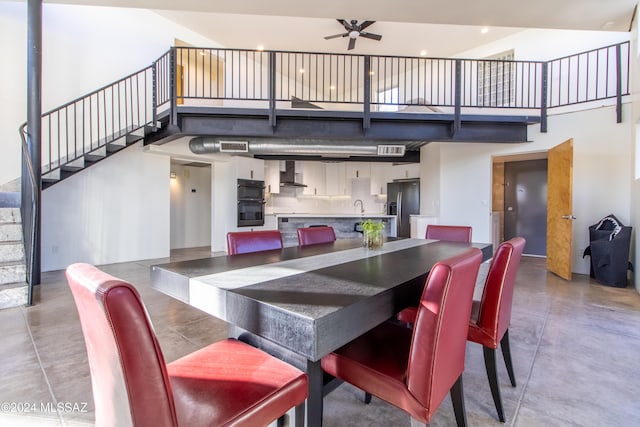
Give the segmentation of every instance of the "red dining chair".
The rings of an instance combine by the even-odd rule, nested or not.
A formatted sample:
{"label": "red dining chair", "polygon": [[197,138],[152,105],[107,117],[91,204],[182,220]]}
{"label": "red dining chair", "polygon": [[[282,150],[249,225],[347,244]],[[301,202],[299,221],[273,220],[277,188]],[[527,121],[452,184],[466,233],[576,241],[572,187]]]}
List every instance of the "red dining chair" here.
{"label": "red dining chair", "polygon": [[[441,240],[445,241],[471,243],[472,227],[468,226],[459,226],[441,225],[427,224],[425,239]],[[412,324],[414,322],[417,312],[417,307],[408,307],[398,312],[397,317],[398,321],[408,324]]]}
{"label": "red dining chair", "polygon": [[228,339],[213,344],[166,365],[161,349],[144,306],[136,289],[128,283],[111,276],[88,264],[74,264],[67,268],[66,276],[76,304],[85,341],[90,368],[97,426],[133,425],[146,427],[171,426],[245,426],[266,425],[277,419],[282,424],[284,414],[295,407],[296,426],[304,421],[304,402],[308,393],[308,380],[306,374],[282,361],[240,341]]}
{"label": "red dining chair", "polygon": [[512,387],[516,387],[516,383],[512,363],[509,341],[508,329],[510,324],[514,289],[518,269],[526,241],[521,237],[516,237],[499,245],[491,263],[486,280],[481,300],[473,302],[471,319],[469,325],[468,340],[483,345],[485,366],[494,402],[500,422],[505,421],[503,408],[498,384],[495,352],[499,343]]}
{"label": "red dining chair", "polygon": [[314,245],[317,244],[334,242],[336,239],[335,233],[333,227],[329,226],[321,226],[317,227],[297,228],[298,241],[300,246]]}
{"label": "red dining chair", "polygon": [[426,229],[425,238],[428,239],[441,240],[446,241],[470,243],[472,236],[472,227],[468,226],[462,226],[440,225],[428,224]]}
{"label": "red dining chair", "polygon": [[279,230],[261,230],[257,231],[235,232],[227,232],[227,247],[229,255],[233,255],[270,250],[277,249],[281,249],[283,246],[281,234]]}
{"label": "red dining chair", "polygon": [[325,372],[380,398],[401,409],[420,422],[428,423],[445,397],[450,392],[458,427],[466,425],[462,379],[464,367],[466,340],[474,287],[482,257],[481,251],[476,248],[471,248],[462,254],[439,262],[430,270],[422,295],[415,324],[413,330],[390,322],[385,322],[330,354],[322,358],[321,365]]}

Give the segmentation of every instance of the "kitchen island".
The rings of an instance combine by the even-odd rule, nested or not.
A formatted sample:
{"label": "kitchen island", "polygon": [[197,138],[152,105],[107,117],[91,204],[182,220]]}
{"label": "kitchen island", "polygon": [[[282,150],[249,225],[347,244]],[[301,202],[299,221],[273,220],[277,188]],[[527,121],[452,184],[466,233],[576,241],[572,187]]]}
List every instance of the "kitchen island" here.
{"label": "kitchen island", "polygon": [[396,216],[381,214],[314,214],[278,213],[276,214],[270,214],[275,216],[277,225],[277,229],[281,232],[284,246],[294,246],[298,244],[297,233],[298,228],[322,225],[330,226],[334,228],[337,239],[354,238],[363,236],[358,226],[361,222],[367,219],[378,220],[385,224],[384,231],[384,235],[388,237],[396,237]]}

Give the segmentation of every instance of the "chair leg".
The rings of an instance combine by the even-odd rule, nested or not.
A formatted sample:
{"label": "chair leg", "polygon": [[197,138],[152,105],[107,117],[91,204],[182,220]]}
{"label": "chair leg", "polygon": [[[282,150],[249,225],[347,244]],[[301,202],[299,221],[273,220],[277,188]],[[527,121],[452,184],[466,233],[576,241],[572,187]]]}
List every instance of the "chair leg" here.
{"label": "chair leg", "polygon": [[462,373],[452,387],[450,391],[450,394],[453,405],[456,421],[458,427],[467,427],[467,422],[464,400],[462,377]]}
{"label": "chair leg", "polygon": [[366,404],[370,404],[372,396],[370,393],[366,392],[365,391],[364,403]]}
{"label": "chair leg", "polygon": [[495,349],[483,346],[485,366],[493,399],[498,415],[498,417],[501,422],[505,422],[504,413],[502,405],[497,375],[496,359],[495,354]]}
{"label": "chair leg", "polygon": [[297,427],[301,427],[305,425],[305,402],[302,402],[301,404],[295,407],[294,412],[294,426]]}
{"label": "chair leg", "polygon": [[512,386],[516,388],[516,382],[513,369],[509,342],[508,329],[507,329],[503,337],[500,342],[502,352],[509,378]]}

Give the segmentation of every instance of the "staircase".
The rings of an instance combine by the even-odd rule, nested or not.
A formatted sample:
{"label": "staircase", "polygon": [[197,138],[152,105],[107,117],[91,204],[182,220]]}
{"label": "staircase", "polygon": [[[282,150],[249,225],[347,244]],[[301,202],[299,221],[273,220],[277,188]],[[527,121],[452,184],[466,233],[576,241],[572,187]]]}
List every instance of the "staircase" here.
{"label": "staircase", "polygon": [[[154,131],[151,125],[139,127],[132,127],[119,131],[116,135],[111,135],[103,140],[94,144],[94,148],[83,149],[67,157],[63,157],[43,167],[42,176],[42,188],[43,190],[55,184],[116,153],[125,148],[143,140],[146,136]],[[159,128],[163,125],[159,122],[155,125]]]}
{"label": "staircase", "polygon": [[18,204],[19,193],[0,193],[0,309],[25,305],[27,301],[26,269],[20,210],[12,201],[16,200]]}

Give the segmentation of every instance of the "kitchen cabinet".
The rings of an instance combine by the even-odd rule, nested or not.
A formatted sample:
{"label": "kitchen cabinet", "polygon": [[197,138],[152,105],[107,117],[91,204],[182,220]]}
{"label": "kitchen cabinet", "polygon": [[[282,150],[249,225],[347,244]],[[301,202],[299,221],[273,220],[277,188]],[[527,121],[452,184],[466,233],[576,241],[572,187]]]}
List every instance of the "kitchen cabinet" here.
{"label": "kitchen cabinet", "polygon": [[393,165],[390,163],[371,163],[370,176],[371,174],[370,183],[370,193],[373,195],[382,195],[387,193],[387,183],[393,180]]}
{"label": "kitchen cabinet", "polygon": [[368,178],[371,176],[370,173],[371,168],[369,162],[346,162],[346,179]]}
{"label": "kitchen cabinet", "polygon": [[276,194],[280,193],[280,183],[281,161],[277,160],[264,160],[265,168],[265,182],[266,192],[269,193]]}
{"label": "kitchen cabinet", "polygon": [[265,178],[265,171],[264,160],[238,156],[233,158],[234,163],[236,168],[236,179],[261,180],[262,182]]}
{"label": "kitchen cabinet", "polygon": [[391,175],[392,179],[419,179],[420,175],[420,163],[408,163],[406,164],[392,165],[392,173]]}
{"label": "kitchen cabinet", "polygon": [[326,182],[325,165],[323,162],[309,161],[301,162],[302,181],[307,187],[303,187],[303,195],[317,196],[326,195]]}
{"label": "kitchen cabinet", "polygon": [[326,187],[326,194],[330,196],[351,196],[351,180],[346,178],[346,163],[344,162],[325,163]]}

